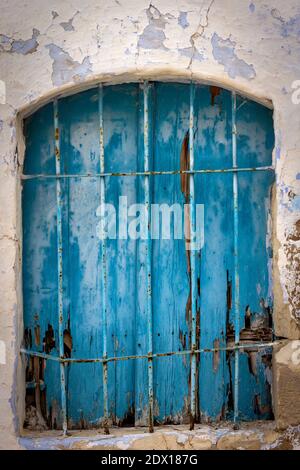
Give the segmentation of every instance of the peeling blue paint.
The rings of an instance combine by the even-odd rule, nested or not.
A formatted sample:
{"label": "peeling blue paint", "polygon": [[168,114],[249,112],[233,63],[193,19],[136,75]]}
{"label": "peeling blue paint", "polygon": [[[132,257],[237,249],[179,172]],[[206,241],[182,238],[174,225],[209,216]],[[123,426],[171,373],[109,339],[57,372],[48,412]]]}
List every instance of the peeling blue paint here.
{"label": "peeling blue paint", "polygon": [[188,47],[186,48],[178,49],[178,51],[180,54],[189,58],[192,59],[192,58],[199,61],[203,61],[204,59],[204,57],[196,48],[192,47]]}
{"label": "peeling blue paint", "polygon": [[40,34],[39,30],[33,29],[32,37],[26,40],[20,39],[16,40],[12,37],[0,34],[0,51],[5,52],[21,54],[26,55],[35,52],[37,49],[39,44],[38,43],[37,38]]}
{"label": "peeling blue paint", "polygon": [[188,27],[189,25],[188,21],[187,20],[187,12],[181,11],[180,12],[178,19],[178,24],[184,29]]}
{"label": "peeling blue paint", "polygon": [[138,46],[145,49],[163,49],[167,50],[163,43],[166,38],[165,33],[160,29],[159,29],[152,25],[148,25],[144,30],[142,35],[140,37],[138,42]]}
{"label": "peeling blue paint", "polygon": [[300,180],[300,173],[297,173],[296,178],[296,180]]}
{"label": "peeling blue paint", "polygon": [[[72,358],[102,357],[103,351],[101,309],[102,303],[99,241],[96,236],[96,214],[100,199],[99,179],[77,177],[62,181],[63,247],[63,325],[72,333]],[[232,297],[233,249],[233,200],[232,173],[195,174],[195,203],[205,205],[205,243],[196,260],[198,317],[200,334],[199,343],[202,348],[212,348],[217,339],[220,346],[226,346],[233,321]],[[42,339],[50,323],[53,327],[55,343],[49,354],[58,355],[56,205],[55,179],[25,179],[22,196],[23,230],[23,260],[24,326],[33,331],[38,314]],[[142,240],[107,240],[107,353],[109,357],[148,353],[146,312],[147,284],[146,251]],[[250,307],[252,318],[267,316],[261,305],[262,298],[269,302],[268,264],[270,252],[266,237],[273,172],[238,174],[239,197],[240,327],[245,328],[245,311]],[[152,286],[153,298],[153,352],[183,351],[190,348],[190,287],[188,261],[184,240],[174,240],[153,240]],[[144,131],[142,91],[137,83],[104,87],[103,109],[104,129],[105,168],[107,172],[142,171]],[[189,125],[189,85],[155,82],[149,109],[149,153],[152,171],[175,171],[182,167],[183,144]],[[95,173],[99,171],[99,135],[98,90],[91,89],[75,95],[61,98],[58,105],[60,126],[59,130],[62,168],[69,174]],[[195,170],[228,168],[232,166],[232,125],[231,92],[222,89],[213,97],[211,87],[196,85],[195,89],[194,110],[196,132],[194,139]],[[147,361],[134,360],[108,364],[108,395],[110,416],[114,423],[144,424],[148,384]],[[188,417],[190,359],[171,356],[153,360],[155,420],[160,423],[180,422]],[[237,135],[237,167],[262,166],[271,164],[274,141],[272,111],[238,96]],[[99,363],[77,363],[66,366],[67,401],[70,426],[97,425],[103,414],[103,386],[102,369]],[[221,350],[215,367],[212,352],[201,355],[199,370],[199,405],[202,415],[217,420],[230,416],[229,392],[232,384],[230,355]],[[55,175],[53,107],[50,103],[25,120],[26,151],[24,173]],[[250,372],[247,353],[240,352],[240,413],[245,420],[269,417],[270,396],[264,376],[265,368],[261,352],[256,355],[257,376]],[[144,201],[143,177],[107,176],[105,201],[118,209],[119,195],[127,195],[129,204]],[[157,204],[185,203],[181,176],[165,174],[151,178],[151,195]],[[48,414],[60,426],[59,367],[50,359],[44,371]],[[42,340],[39,345],[32,344],[33,350],[43,352],[46,343]],[[252,406],[258,394],[263,412]]]}
{"label": "peeling blue paint", "polygon": [[1,34],[0,35],[0,44],[10,44],[11,40],[11,38],[5,35]]}
{"label": "peeling blue paint", "polygon": [[291,211],[294,212],[299,212],[300,210],[300,195],[295,195],[291,202]]}
{"label": "peeling blue paint", "polygon": [[166,38],[164,31],[163,31],[167,22],[166,16],[161,14],[157,8],[151,6],[147,11],[147,15],[149,24],[145,27],[143,32],[139,38],[138,43],[138,47],[146,49],[162,49],[167,50],[164,44],[164,41]]}
{"label": "peeling blue paint", "polygon": [[297,14],[284,23],[282,27],[282,33],[283,37],[293,36],[300,37],[300,14]]}
{"label": "peeling blue paint", "polygon": [[255,4],[254,3],[250,3],[249,8],[250,12],[253,13],[255,12]]}
{"label": "peeling blue paint", "polygon": [[[283,184],[282,182],[279,187],[280,197],[280,205],[289,211],[290,213],[300,211],[300,195],[296,195],[291,187]],[[297,176],[296,179],[298,179]]]}
{"label": "peeling blue paint", "polygon": [[19,442],[21,446],[28,450],[58,450],[62,448],[71,450],[73,445],[79,442],[85,443],[87,447],[91,449],[94,447],[102,446],[105,448],[109,447],[124,448],[129,447],[133,440],[140,439],[145,437],[145,433],[138,433],[134,434],[130,433],[119,437],[115,436],[108,436],[99,434],[95,436],[91,435],[87,436],[73,436],[71,435],[65,438],[52,436],[40,437],[20,437]]}
{"label": "peeling blue paint", "polygon": [[52,80],[54,85],[59,86],[68,82],[73,81],[79,81],[83,79],[86,75],[92,72],[92,67],[89,56],[86,56],[81,63],[72,59],[72,57],[60,47],[54,44],[49,44],[45,47],[48,48],[50,57],[53,59],[53,65]]}
{"label": "peeling blue paint", "polygon": [[235,49],[236,43],[229,38],[225,39],[221,38],[217,33],[214,33],[211,41],[213,49],[213,55],[215,59],[219,64],[223,65],[225,70],[231,78],[235,78],[239,76],[245,78],[249,80],[254,78],[256,74],[255,70],[252,64],[249,64],[242,59],[238,58],[235,53]]}

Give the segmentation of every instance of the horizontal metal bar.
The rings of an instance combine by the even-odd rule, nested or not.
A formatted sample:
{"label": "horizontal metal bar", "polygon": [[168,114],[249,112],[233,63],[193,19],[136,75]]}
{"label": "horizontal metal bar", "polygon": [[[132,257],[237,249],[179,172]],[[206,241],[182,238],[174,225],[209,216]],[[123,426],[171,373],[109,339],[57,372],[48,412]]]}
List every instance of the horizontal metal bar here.
{"label": "horizontal metal bar", "polygon": [[104,363],[113,362],[136,359],[144,359],[164,357],[198,354],[215,352],[220,351],[229,351],[249,349],[263,349],[267,347],[273,347],[276,345],[282,344],[285,340],[279,340],[271,342],[267,342],[240,344],[234,344],[231,346],[215,348],[207,348],[192,350],[187,350],[161,353],[157,353],[141,355],[132,355],[115,357],[99,358],[75,359],[77,358],[63,358],[61,359],[57,356],[53,356],[43,353],[21,348],[20,352],[25,355],[41,357],[47,360],[53,360],[58,362],[71,363]]}
{"label": "horizontal metal bar", "polygon": [[23,174],[20,176],[22,180],[39,179],[49,179],[72,178],[92,178],[116,176],[116,177],[139,176],[173,175],[191,174],[199,174],[222,173],[245,172],[254,171],[252,172],[263,171],[273,171],[276,169],[272,166],[264,166],[260,167],[233,168],[217,169],[205,169],[181,170],[159,171],[128,172],[110,172],[96,173],[74,174],[53,174],[49,175],[45,174]]}

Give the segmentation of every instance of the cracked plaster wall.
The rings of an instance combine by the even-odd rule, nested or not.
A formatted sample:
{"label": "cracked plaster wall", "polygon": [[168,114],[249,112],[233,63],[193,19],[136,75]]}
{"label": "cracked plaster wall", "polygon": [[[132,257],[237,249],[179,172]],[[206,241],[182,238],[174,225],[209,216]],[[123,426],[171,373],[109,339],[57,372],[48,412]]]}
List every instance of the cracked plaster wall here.
{"label": "cracked plaster wall", "polygon": [[21,118],[55,95],[63,93],[73,93],[98,81],[119,82],[147,78],[151,79],[194,80],[218,85],[241,92],[274,108],[276,184],[273,208],[274,224],[274,264],[275,326],[277,335],[292,339],[300,338],[299,254],[300,232],[300,181],[299,177],[300,145],[300,104],[292,104],[293,82],[300,79],[300,5],[298,0],[287,0],[283,5],[281,0],[176,0],[156,0],[152,4],[144,0],[34,0],[27,2],[20,0],[1,0],[0,33],[0,327],[1,354],[0,369],[0,446],[11,447],[19,445],[16,437],[23,414],[22,367],[17,353],[22,335],[22,305],[20,268],[21,232],[20,190],[18,179],[23,153]]}

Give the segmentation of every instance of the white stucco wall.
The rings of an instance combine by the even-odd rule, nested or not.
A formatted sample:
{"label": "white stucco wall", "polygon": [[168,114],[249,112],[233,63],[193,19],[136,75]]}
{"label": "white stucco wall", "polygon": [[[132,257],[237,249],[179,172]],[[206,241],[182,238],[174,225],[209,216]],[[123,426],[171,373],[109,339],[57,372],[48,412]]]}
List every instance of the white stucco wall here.
{"label": "white stucco wall", "polygon": [[17,446],[15,435],[22,420],[23,397],[21,385],[22,381],[18,352],[22,331],[22,305],[20,280],[21,226],[20,196],[18,179],[23,153],[22,135],[20,125],[22,116],[52,96],[65,92],[72,92],[98,81],[127,81],[142,78],[204,81],[237,90],[274,107],[276,184],[276,197],[274,201],[274,247],[275,251],[274,282],[276,333],[290,339],[300,338],[300,331],[295,320],[300,321],[299,269],[300,263],[299,243],[300,239],[300,201],[300,104],[296,104],[297,92],[292,103],[293,82],[300,79],[300,0],[157,0],[152,4],[145,0],[51,0],[0,0],[0,354],[0,447]]}

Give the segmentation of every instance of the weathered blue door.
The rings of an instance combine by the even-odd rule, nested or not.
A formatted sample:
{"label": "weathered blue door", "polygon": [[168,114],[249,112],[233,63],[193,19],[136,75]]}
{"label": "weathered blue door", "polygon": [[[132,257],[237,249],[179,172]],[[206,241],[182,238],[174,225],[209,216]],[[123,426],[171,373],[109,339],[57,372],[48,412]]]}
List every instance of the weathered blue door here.
{"label": "weathered blue door", "polygon": [[[106,415],[112,423],[120,425],[146,425],[149,417],[149,364],[153,374],[153,415],[155,423],[188,423],[191,408],[191,397],[195,396],[195,420],[208,421],[232,418],[236,404],[239,419],[259,419],[272,417],[270,389],[271,351],[263,344],[272,340],[272,293],[271,270],[272,259],[270,206],[273,175],[271,170],[273,142],[272,111],[258,104],[234,95],[216,87],[195,85],[193,91],[193,126],[190,121],[191,97],[190,84],[154,83],[149,88],[147,104],[143,87],[135,83],[102,87],[100,106],[98,87],[48,104],[25,120],[26,151],[23,182],[23,285],[25,333],[24,346],[27,350],[27,406],[36,406],[51,428],[63,426],[61,378],[65,377],[66,407],[69,428],[98,426]],[[186,248],[186,239],[174,237],[172,218],[170,239],[152,238],[149,258],[149,240],[118,236],[105,241],[105,263],[103,263],[103,244],[99,236],[99,205],[102,197],[119,212],[121,196],[126,196],[128,205],[146,202],[181,206],[191,200],[191,136],[193,141],[194,169],[194,203],[204,206],[204,244],[192,254]],[[102,362],[91,360],[104,357],[127,359],[107,361],[107,395]],[[151,323],[149,319],[149,265],[151,270]],[[55,357],[64,356],[66,362],[61,367],[58,361],[47,359],[46,354]],[[183,353],[191,350],[193,333],[198,354]],[[234,350],[231,346],[254,344],[260,346]],[[149,362],[149,336],[152,340],[153,356]],[[150,173],[143,175],[148,154]],[[195,376],[191,376],[191,364],[195,357]],[[146,104],[148,108],[148,125],[144,126]],[[102,153],[100,127],[103,131],[104,144]],[[192,289],[191,271],[196,281]],[[193,300],[197,314],[193,320]],[[145,131],[148,137],[148,148],[145,144]],[[232,162],[236,147],[236,162]]]}

